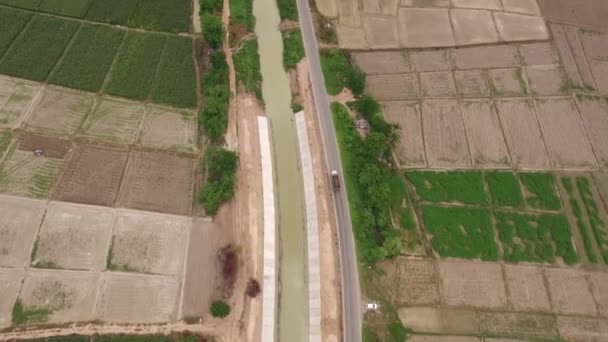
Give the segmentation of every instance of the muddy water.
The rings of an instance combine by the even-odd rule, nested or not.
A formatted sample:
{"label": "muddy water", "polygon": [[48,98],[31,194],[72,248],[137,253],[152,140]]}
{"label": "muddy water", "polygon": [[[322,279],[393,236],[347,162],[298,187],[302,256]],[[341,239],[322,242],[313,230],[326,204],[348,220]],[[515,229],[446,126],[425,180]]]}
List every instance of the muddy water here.
{"label": "muddy water", "polygon": [[300,172],[295,123],[291,108],[291,94],[287,76],[283,68],[282,57],[283,49],[281,33],[278,29],[280,21],[276,0],[254,0],[253,12],[256,18],[255,32],[258,37],[260,59],[263,82],[262,88],[267,114],[270,119],[275,168],[275,191],[277,198],[279,243],[279,275],[280,289],[278,305],[278,328],[277,341],[282,342],[298,342],[307,340],[308,331],[307,327],[308,307],[305,252],[304,203],[302,177]]}

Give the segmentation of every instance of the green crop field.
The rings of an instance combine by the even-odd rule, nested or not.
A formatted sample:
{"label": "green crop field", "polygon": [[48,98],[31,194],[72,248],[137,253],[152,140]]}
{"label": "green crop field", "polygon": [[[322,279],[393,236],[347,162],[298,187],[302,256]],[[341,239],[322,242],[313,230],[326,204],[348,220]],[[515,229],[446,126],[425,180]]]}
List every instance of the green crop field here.
{"label": "green crop field", "polygon": [[15,41],[0,63],[0,73],[7,74],[13,76],[25,78],[37,81],[42,81],[46,79],[53,66],[54,66],[79,25],[77,21],[66,20],[45,16],[35,16],[32,20],[32,22],[20,36]]}
{"label": "green crop field", "polygon": [[552,214],[532,215],[520,213],[495,211],[496,223],[502,245],[503,257],[506,261],[517,262],[527,261],[532,262],[542,262],[553,263],[556,256],[560,256],[569,264],[575,263],[577,259],[576,253],[572,244],[570,227],[565,216]]}
{"label": "green crop field", "polygon": [[485,176],[489,189],[493,204],[497,206],[518,207],[523,207],[524,202],[520,186],[518,180],[512,172],[486,172]]}
{"label": "green crop field", "polygon": [[127,26],[129,18],[137,6],[138,0],[94,0],[85,18],[92,21],[106,22],[112,24]]}
{"label": "green crop field", "polygon": [[95,92],[100,89],[119,47],[126,31],[107,27],[108,26],[84,24],[80,31],[77,34],[57,69],[50,79],[51,83],[73,88]]}
{"label": "green crop field", "polygon": [[465,204],[478,204],[483,205],[488,204],[488,197],[485,191],[481,172],[477,171],[468,172],[460,171],[439,172],[431,171],[412,171],[405,173],[407,177],[416,188],[416,192],[422,201],[435,202],[457,202]]}
{"label": "green crop field", "polygon": [[526,201],[529,206],[536,209],[553,210],[561,210],[561,202],[557,193],[554,176],[549,173],[520,173],[519,176],[523,186],[530,195],[526,197]]}
{"label": "green crop field", "polygon": [[197,104],[197,96],[196,92],[197,88],[195,75],[194,62],[192,52],[192,39],[185,37],[170,37],[167,42],[164,53],[159,68],[157,82],[152,90],[151,99],[153,102],[172,105],[178,107],[189,107],[194,108]]}
{"label": "green crop field", "polygon": [[109,94],[136,99],[146,99],[150,91],[151,87],[166,39],[163,35],[148,33],[129,32],[126,38],[127,40],[119,52],[118,59],[116,64],[111,74],[111,80],[105,92]]}
{"label": "green crop field", "polygon": [[91,1],[92,0],[43,0],[40,4],[38,8],[39,11],[72,17],[81,18],[85,15]]}
{"label": "green crop field", "polygon": [[31,18],[32,14],[25,12],[4,8],[0,8],[0,59],[4,53]]}
{"label": "green crop field", "polygon": [[608,264],[608,234],[606,231],[606,225],[601,216],[600,211],[601,210],[595,200],[591,191],[591,185],[588,179],[583,177],[578,177],[576,180],[577,187],[588,215],[590,224],[598,246],[599,246],[604,262]]}
{"label": "green crop field", "polygon": [[0,4],[27,9],[32,10],[36,10],[39,6],[42,0],[0,0]]}
{"label": "green crop field", "polygon": [[179,32],[188,32],[190,26],[191,4],[191,0],[140,0],[128,21],[129,26],[152,30],[178,33]]}
{"label": "green crop field", "polygon": [[451,257],[471,259],[476,258],[480,258],[487,261],[493,261],[498,260],[498,248],[495,239],[490,210],[481,208],[442,207],[438,206],[424,205],[422,209],[427,232],[432,235],[431,242],[434,249],[443,257]]}

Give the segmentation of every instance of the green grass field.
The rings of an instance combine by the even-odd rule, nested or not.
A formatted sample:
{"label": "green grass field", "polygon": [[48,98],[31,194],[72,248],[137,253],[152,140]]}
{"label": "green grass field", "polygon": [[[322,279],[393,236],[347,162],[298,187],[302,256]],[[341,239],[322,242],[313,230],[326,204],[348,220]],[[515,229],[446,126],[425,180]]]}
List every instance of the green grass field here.
{"label": "green grass field", "polygon": [[129,26],[151,30],[176,33],[189,31],[191,10],[191,0],[140,0],[129,18],[128,23]]}
{"label": "green grass field", "polygon": [[497,206],[510,207],[522,207],[524,203],[524,200],[518,180],[512,172],[485,172],[485,178],[489,189],[493,204]]}
{"label": "green grass field", "polygon": [[92,21],[96,21],[119,25],[127,26],[129,18],[137,6],[138,0],[93,0],[90,8],[85,18]]}
{"label": "green grass field", "polygon": [[520,180],[525,189],[531,194],[526,197],[526,201],[529,206],[533,208],[547,210],[560,210],[562,206],[556,187],[554,175],[547,173],[519,173]]}
{"label": "green grass field", "polygon": [[452,257],[469,259],[480,258],[487,261],[493,261],[498,260],[499,256],[498,247],[495,240],[490,210],[483,208],[474,208],[442,207],[438,206],[424,205],[422,208],[424,220],[427,232],[432,235],[431,242],[434,249],[443,257]]}
{"label": "green grass field", "polygon": [[86,13],[89,7],[91,0],[42,0],[38,8],[39,11],[44,12],[66,16],[78,18],[82,18]]}
{"label": "green grass field", "polygon": [[253,0],[233,0],[229,2],[230,6],[230,17],[232,25],[238,25],[242,26],[246,28],[248,32],[253,32],[255,24],[255,18],[252,12],[253,4]]}
{"label": "green grass field", "polygon": [[472,204],[485,205],[489,203],[487,195],[484,188],[482,173],[478,171],[467,172],[461,171],[438,172],[432,171],[412,171],[405,173],[407,177],[416,188],[416,192],[422,201],[435,202],[458,202],[464,204]]}
{"label": "green grass field", "polygon": [[262,77],[260,70],[260,66],[257,40],[249,40],[245,42],[240,50],[233,55],[233,59],[236,72],[237,81],[243,82],[246,91],[255,94],[260,100],[262,97],[261,87]]}
{"label": "green grass field", "polygon": [[126,31],[99,25],[82,24],[83,26],[76,36],[73,42],[66,52],[65,56],[50,79],[51,83],[78,89],[95,92],[100,89],[117,52],[124,35]]}
{"label": "green grass field", "polygon": [[159,68],[157,81],[151,93],[151,100],[157,103],[166,104],[178,107],[182,107],[195,108],[197,104],[197,89],[193,56],[192,53],[192,40],[187,37],[170,37],[167,41],[165,50]]}
{"label": "green grass field", "polygon": [[39,81],[44,81],[64,50],[79,25],[77,21],[66,20],[45,16],[36,15],[32,20],[32,22],[20,36],[15,41],[4,57],[0,65],[0,73],[7,74],[13,76]]}
{"label": "green grass field", "polygon": [[0,8],[0,58],[1,58],[14,40],[31,18],[32,14],[25,12],[10,9]]}
{"label": "green grass field", "polygon": [[0,4],[21,8],[32,10],[36,10],[39,6],[42,0],[0,0]]}
{"label": "green grass field", "polygon": [[146,99],[150,92],[156,71],[166,39],[163,35],[148,33],[129,32],[126,38],[127,40],[120,50],[117,62],[111,74],[111,79],[105,93],[113,95],[136,99]]}
{"label": "green grass field", "polygon": [[286,71],[292,68],[296,67],[297,63],[305,56],[305,52],[302,40],[301,32],[298,28],[294,30],[282,32],[284,49],[283,47],[283,64]]}

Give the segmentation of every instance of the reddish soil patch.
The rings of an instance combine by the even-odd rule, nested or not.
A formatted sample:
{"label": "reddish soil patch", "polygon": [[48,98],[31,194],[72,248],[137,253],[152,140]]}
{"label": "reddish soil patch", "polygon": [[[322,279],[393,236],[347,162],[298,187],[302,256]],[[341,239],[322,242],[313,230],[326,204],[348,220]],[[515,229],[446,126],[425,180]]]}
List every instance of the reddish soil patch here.
{"label": "reddish soil patch", "polygon": [[191,211],[194,182],[195,160],[191,158],[180,157],[168,154],[138,151],[133,153],[125,175],[125,181],[119,199],[121,205],[131,208],[183,215],[189,215]]}
{"label": "reddish soil patch", "polygon": [[82,145],[76,148],[67,168],[63,175],[55,194],[55,198],[64,201],[111,206],[114,202],[118,193],[122,176],[128,157],[128,152],[125,150],[112,148],[88,146]]}
{"label": "reddish soil patch", "polygon": [[55,137],[45,136],[28,133],[23,133],[20,137],[20,142],[18,146],[19,150],[28,150],[32,151],[35,149],[42,149],[43,153],[46,157],[63,159],[68,152],[71,144],[69,140],[62,139]]}

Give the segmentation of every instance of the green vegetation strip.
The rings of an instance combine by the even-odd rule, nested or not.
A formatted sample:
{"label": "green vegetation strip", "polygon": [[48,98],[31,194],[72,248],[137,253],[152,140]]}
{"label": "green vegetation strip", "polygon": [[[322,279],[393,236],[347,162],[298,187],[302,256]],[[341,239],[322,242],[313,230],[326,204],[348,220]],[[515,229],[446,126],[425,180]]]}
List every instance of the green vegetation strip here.
{"label": "green vegetation strip", "polygon": [[59,85],[89,91],[96,92],[100,89],[117,52],[121,42],[125,34],[123,30],[116,29],[105,26],[84,24],[77,34],[58,67],[55,73],[50,77],[50,82]]}
{"label": "green vegetation strip", "polygon": [[64,50],[79,25],[78,22],[51,17],[38,15],[33,18],[31,23],[19,37],[14,42],[0,64],[0,72],[7,75],[29,79],[37,81],[44,81]]}
{"label": "green vegetation strip", "polygon": [[408,178],[416,188],[416,191],[421,200],[435,203],[442,202],[457,202],[467,204],[488,205],[488,199],[484,187],[482,173],[479,171],[450,171],[446,172],[424,171],[411,171],[406,174]]}
{"label": "green vegetation strip", "polygon": [[247,32],[253,32],[255,24],[255,18],[253,15],[253,0],[230,0],[230,24],[236,26],[240,26],[245,28]]}
{"label": "green vegetation strip", "polygon": [[213,141],[218,141],[223,135],[227,127],[229,103],[230,99],[229,72],[225,54],[221,51],[216,51],[210,54],[210,70],[204,76],[202,82],[203,94],[205,102],[204,108],[199,115],[199,122],[207,136]]}
{"label": "green vegetation strip", "polygon": [[208,215],[214,215],[217,211],[222,203],[226,202],[233,196],[234,192],[238,162],[238,157],[236,153],[225,149],[212,147],[207,150],[203,162],[207,172],[206,182],[201,191],[199,192],[198,197]]}
{"label": "green vegetation strip", "polygon": [[557,192],[554,176],[549,173],[519,173],[520,179],[524,187],[530,195],[525,198],[529,206],[537,209],[552,210],[556,211],[561,209],[561,202]]}
{"label": "green vegetation strip", "polygon": [[184,107],[195,108],[197,104],[196,81],[194,63],[192,52],[192,40],[187,37],[173,37],[168,39],[161,63],[159,67],[157,81],[150,98],[153,102],[172,105],[178,107]]}
{"label": "green vegetation strip", "polygon": [[325,80],[325,84],[328,92],[331,95],[337,95],[346,87],[350,89],[356,96],[361,96],[365,88],[365,74],[361,69],[351,63],[348,53],[342,50],[333,49],[331,50],[322,52],[320,57],[321,65]]}
{"label": "green vegetation strip", "polygon": [[225,34],[225,29],[222,22],[221,16],[208,13],[203,13],[201,17],[201,23],[202,33],[205,40],[211,48],[215,49],[219,49],[222,45]]}
{"label": "green vegetation strip", "polygon": [[32,17],[32,14],[25,12],[9,9],[4,9],[0,9],[0,58],[2,57],[10,45]]}
{"label": "green vegetation strip", "polygon": [[587,224],[584,221],[583,215],[583,211],[579,202],[575,197],[574,186],[571,178],[567,177],[562,177],[562,183],[567,192],[570,197],[569,201],[572,213],[576,220],[577,227],[583,241],[583,244],[588,261],[592,263],[597,263],[598,259],[596,253],[595,253],[591,236],[589,232]]}
{"label": "green vegetation strip", "polygon": [[246,91],[250,93],[255,94],[258,99],[262,99],[262,93],[261,89],[262,77],[260,70],[260,66],[257,39],[252,39],[244,42],[240,50],[233,55],[233,60],[235,68],[237,81],[242,81]]}
{"label": "green vegetation strip", "polygon": [[129,32],[126,38],[127,40],[122,47],[117,58],[117,62],[111,74],[111,79],[106,91],[109,94],[142,100],[148,97],[164,45],[166,40],[165,36],[157,34],[133,32]]}
{"label": "green vegetation strip", "polygon": [[298,17],[297,6],[296,0],[277,0],[277,3],[279,8],[279,12],[281,20],[287,20],[298,21]]}
{"label": "green vegetation strip", "polygon": [[593,196],[590,183],[588,179],[584,177],[578,177],[576,180],[577,187],[587,212],[591,226],[593,232],[597,243],[600,249],[604,262],[608,264],[608,243],[605,223],[601,217],[600,210]]}
{"label": "green vegetation strip", "polygon": [[493,204],[497,206],[508,207],[522,207],[524,203],[524,200],[518,180],[512,172],[485,172],[485,178],[488,185]]}
{"label": "green vegetation strip", "polygon": [[210,337],[205,337],[192,333],[186,332],[184,333],[174,333],[168,336],[162,335],[97,335],[89,336],[79,335],[57,336],[45,338],[41,338],[29,340],[25,339],[18,341],[29,342],[210,342],[215,340]]}
{"label": "green vegetation strip", "polygon": [[48,321],[48,317],[52,312],[52,310],[40,308],[26,308],[22,303],[21,299],[17,299],[12,309],[12,321],[13,325],[21,325],[27,323],[35,323],[44,322]]}
{"label": "green vegetation strip", "polygon": [[284,68],[288,70],[296,67],[297,63],[305,56],[305,52],[302,40],[301,32],[298,28],[294,30],[286,31],[282,31],[284,49],[283,50],[283,60]]}

